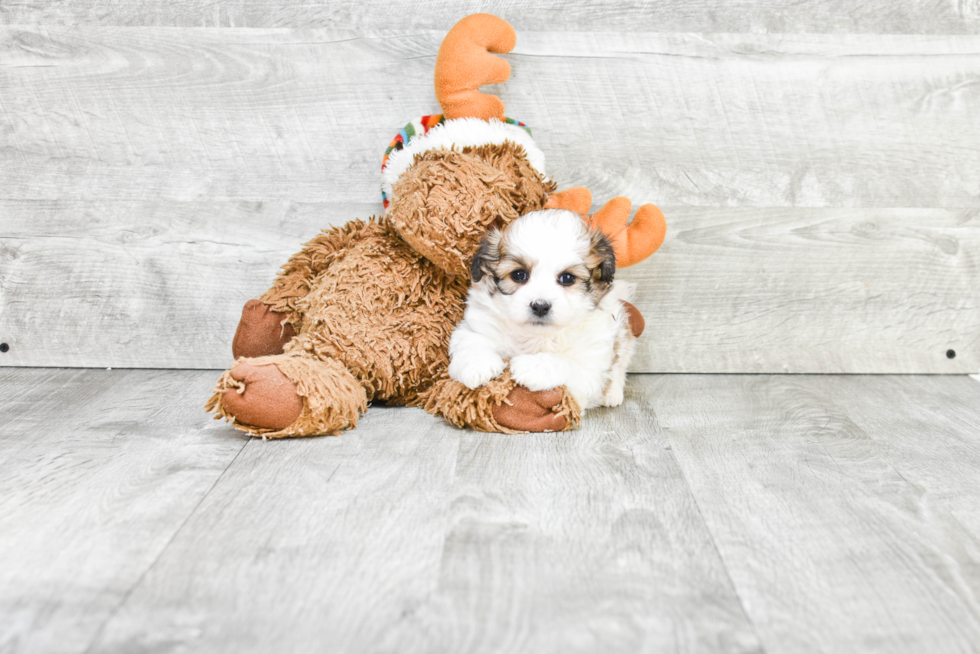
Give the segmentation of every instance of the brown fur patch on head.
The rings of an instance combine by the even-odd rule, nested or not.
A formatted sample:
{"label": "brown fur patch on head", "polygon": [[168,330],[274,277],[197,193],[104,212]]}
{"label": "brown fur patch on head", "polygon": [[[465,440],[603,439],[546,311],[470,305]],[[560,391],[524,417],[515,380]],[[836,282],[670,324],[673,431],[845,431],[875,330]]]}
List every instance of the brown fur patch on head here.
{"label": "brown fur patch on head", "polygon": [[517,291],[524,283],[512,279],[512,273],[519,270],[525,271],[528,277],[533,273],[533,268],[532,264],[510,254],[502,247],[502,253],[498,261],[494,267],[496,286],[499,291],[506,295],[510,295]]}
{"label": "brown fur patch on head", "polygon": [[615,254],[610,240],[599,230],[592,230],[590,238],[590,248],[584,264],[589,269],[589,285],[598,293],[597,301],[608,292],[614,279],[616,266],[615,259]]}
{"label": "brown fur patch on head", "polygon": [[[500,237],[497,251],[497,255],[493,270],[497,289],[505,295],[511,295],[519,289],[533,273],[533,262],[527,261],[514,253],[511,242],[513,233],[511,229],[505,229]],[[524,271],[527,276],[524,282],[516,281],[511,275],[517,271]]]}
{"label": "brown fur patch on head", "polygon": [[514,293],[522,284],[511,278],[511,274],[518,270],[525,270],[529,277],[532,271],[532,265],[518,257],[510,254],[506,241],[508,232],[494,228],[482,241],[474,258],[471,268],[471,275],[474,282],[479,282],[483,277],[488,275],[493,278],[495,284],[493,288],[507,295]]}
{"label": "brown fur patch on head", "polygon": [[499,249],[502,233],[498,228],[494,227],[481,242],[473,258],[470,270],[471,272],[471,277],[474,282],[479,282],[485,275],[496,276],[495,268],[499,260]]}
{"label": "brown fur patch on head", "polygon": [[523,147],[507,142],[502,144],[465,148],[461,150],[433,150],[417,155],[413,166],[403,173],[393,188],[393,198],[388,218],[396,231],[414,249],[447,272],[454,275],[466,275],[481,240],[491,226],[505,227],[524,212],[541,209],[549,193],[554,191],[554,183],[548,182],[528,163]]}

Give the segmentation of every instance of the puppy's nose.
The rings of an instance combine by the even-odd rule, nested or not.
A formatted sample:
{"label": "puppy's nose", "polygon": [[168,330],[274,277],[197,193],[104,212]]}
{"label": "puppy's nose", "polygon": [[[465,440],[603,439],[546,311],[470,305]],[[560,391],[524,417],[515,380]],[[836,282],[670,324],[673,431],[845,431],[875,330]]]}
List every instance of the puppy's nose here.
{"label": "puppy's nose", "polygon": [[532,302],[530,306],[533,313],[538,317],[544,317],[549,311],[551,307],[551,304],[544,301],[539,300]]}

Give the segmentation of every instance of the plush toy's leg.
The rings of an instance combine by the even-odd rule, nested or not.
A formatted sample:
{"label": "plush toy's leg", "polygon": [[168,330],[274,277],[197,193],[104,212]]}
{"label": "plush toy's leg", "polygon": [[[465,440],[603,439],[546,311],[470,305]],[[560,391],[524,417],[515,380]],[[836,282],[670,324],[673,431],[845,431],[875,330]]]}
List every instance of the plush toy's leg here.
{"label": "plush toy's leg", "polygon": [[666,234],[666,223],[662,212],[653,204],[642,205],[637,211],[632,222],[628,223],[631,203],[626,197],[617,197],[612,199],[591,217],[591,224],[602,231],[612,242],[616,258],[617,268],[628,267],[643,260],[655,252],[663,242]]}
{"label": "plush toy's leg", "polygon": [[[261,321],[267,333],[265,342],[272,342],[269,333],[274,333],[279,340],[279,327],[286,319],[285,330],[302,331],[303,311],[296,306],[310,291],[316,277],[326,270],[354,244],[361,239],[365,229],[378,229],[367,223],[357,220],[338,227],[332,227],[323,231],[303,246],[302,250],[291,257],[277,275],[272,287],[257,300],[265,305],[272,314],[278,314],[276,323],[266,315]],[[290,339],[284,338],[282,344]],[[270,354],[277,352],[264,352]]]}
{"label": "plush toy's leg", "polygon": [[425,409],[432,414],[441,416],[457,427],[469,427],[481,431],[507,433],[516,433],[570,430],[580,423],[582,411],[573,398],[562,389],[534,392],[516,384],[510,377],[508,370],[502,376],[477,389],[472,390],[446,376],[441,377],[421,398]]}
{"label": "plush toy's leg", "polygon": [[284,345],[296,335],[291,323],[285,322],[286,315],[272,311],[262,300],[254,299],[246,302],[232,345],[234,358],[247,357],[251,358],[282,353]]}
{"label": "plush toy's leg", "polygon": [[336,434],[356,426],[359,415],[368,409],[365,389],[343,365],[334,360],[318,360],[301,350],[281,355],[240,360],[219,379],[213,395],[204,407],[218,418],[223,417],[233,422],[235,427],[256,436],[277,437]]}

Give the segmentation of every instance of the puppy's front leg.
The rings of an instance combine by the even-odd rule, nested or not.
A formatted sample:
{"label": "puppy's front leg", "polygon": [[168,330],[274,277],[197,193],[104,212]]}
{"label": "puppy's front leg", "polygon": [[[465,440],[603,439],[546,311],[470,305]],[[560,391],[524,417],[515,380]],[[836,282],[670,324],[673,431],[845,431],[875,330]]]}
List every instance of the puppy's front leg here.
{"label": "puppy's front leg", "polygon": [[511,360],[510,365],[512,376],[515,381],[533,391],[544,390],[564,386],[575,399],[583,410],[588,407],[597,406],[597,399],[601,397],[607,376],[564,356],[552,353],[541,353],[533,355],[520,355]]}
{"label": "puppy's front leg", "polygon": [[547,390],[565,385],[569,382],[573,372],[574,364],[566,358],[557,354],[544,352],[530,355],[519,355],[510,360],[510,368],[513,380],[532,391]]}
{"label": "puppy's front leg", "polygon": [[501,356],[497,353],[495,344],[488,338],[472,331],[463,322],[452,334],[449,347],[450,363],[448,371],[450,377],[471,389],[476,389],[500,375],[507,366]]}

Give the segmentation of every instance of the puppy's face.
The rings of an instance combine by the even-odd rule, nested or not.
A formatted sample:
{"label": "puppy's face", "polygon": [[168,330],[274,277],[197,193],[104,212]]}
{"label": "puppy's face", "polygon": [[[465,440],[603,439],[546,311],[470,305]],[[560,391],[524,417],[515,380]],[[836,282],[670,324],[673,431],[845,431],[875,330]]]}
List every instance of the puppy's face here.
{"label": "puppy's face", "polygon": [[579,321],[592,311],[610,288],[615,273],[615,257],[608,239],[598,230],[590,230],[578,214],[563,210],[544,210],[524,215],[502,230],[492,229],[479,247],[471,268],[472,278],[490,297],[495,307],[514,323],[545,331],[563,328]]}

